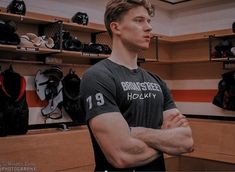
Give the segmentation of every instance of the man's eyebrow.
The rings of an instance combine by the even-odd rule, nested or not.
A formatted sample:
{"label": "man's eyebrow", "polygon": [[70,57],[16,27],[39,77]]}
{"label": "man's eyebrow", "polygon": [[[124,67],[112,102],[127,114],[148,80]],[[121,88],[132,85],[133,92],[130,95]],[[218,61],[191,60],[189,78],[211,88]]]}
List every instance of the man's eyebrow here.
{"label": "man's eyebrow", "polygon": [[151,18],[149,18],[142,16],[136,16],[132,19],[147,19],[145,20],[151,21]]}
{"label": "man's eyebrow", "polygon": [[136,16],[133,18],[141,18],[149,20],[150,18],[143,16]]}

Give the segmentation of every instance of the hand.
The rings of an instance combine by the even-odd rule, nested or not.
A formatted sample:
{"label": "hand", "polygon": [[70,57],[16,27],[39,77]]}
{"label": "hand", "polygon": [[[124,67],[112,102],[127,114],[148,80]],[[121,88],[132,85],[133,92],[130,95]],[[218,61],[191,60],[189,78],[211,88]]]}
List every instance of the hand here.
{"label": "hand", "polygon": [[161,127],[163,129],[173,128],[180,127],[185,127],[189,126],[188,120],[187,120],[185,116],[178,112],[179,113],[173,114],[165,114],[163,123]]}

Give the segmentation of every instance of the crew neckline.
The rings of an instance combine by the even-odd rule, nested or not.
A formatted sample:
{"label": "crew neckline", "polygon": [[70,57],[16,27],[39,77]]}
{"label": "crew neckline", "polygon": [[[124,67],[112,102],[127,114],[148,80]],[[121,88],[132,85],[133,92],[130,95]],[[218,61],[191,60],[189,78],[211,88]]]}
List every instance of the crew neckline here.
{"label": "crew neckline", "polygon": [[139,66],[135,69],[131,69],[125,66],[112,61],[113,60],[111,60],[107,58],[106,60],[107,60],[111,63],[117,66],[125,69],[126,70],[130,71],[131,73],[135,74],[141,71],[140,67]]}

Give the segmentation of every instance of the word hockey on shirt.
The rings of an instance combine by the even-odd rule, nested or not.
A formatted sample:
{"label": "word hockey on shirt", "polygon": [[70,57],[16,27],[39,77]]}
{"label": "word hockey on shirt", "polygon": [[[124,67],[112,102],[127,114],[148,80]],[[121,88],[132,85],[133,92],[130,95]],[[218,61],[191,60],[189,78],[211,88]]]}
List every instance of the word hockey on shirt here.
{"label": "word hockey on shirt", "polygon": [[[154,98],[154,99],[156,98],[156,94],[153,92],[162,92],[160,85],[156,83],[148,82],[129,82],[125,81],[127,82],[121,82],[121,83],[123,90],[127,92],[127,100],[143,99]],[[135,92],[130,92],[133,91]]]}

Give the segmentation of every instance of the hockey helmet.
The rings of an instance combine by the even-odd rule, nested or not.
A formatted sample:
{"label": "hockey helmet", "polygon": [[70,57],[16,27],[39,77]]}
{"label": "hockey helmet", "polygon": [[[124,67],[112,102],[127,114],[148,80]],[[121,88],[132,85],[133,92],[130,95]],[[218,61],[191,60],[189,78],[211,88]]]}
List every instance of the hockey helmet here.
{"label": "hockey helmet", "polygon": [[[52,114],[63,100],[62,89],[63,88],[61,80],[63,76],[63,73],[60,68],[56,66],[52,66],[51,68],[41,72],[41,70],[38,71],[35,78],[35,82],[36,92],[38,96],[41,100],[48,100],[48,105],[42,109],[42,115],[50,118]],[[61,116],[57,117],[59,118],[63,117]]]}
{"label": "hockey helmet", "polygon": [[77,121],[82,123],[85,122],[85,116],[81,109],[80,102],[80,83],[81,81],[78,75],[71,69],[70,70],[70,71],[64,78],[62,82],[63,84],[63,105],[65,110],[71,118],[73,121]]}
{"label": "hockey helmet", "polygon": [[7,21],[7,22],[0,20],[0,43],[3,44],[14,45],[18,45],[20,43],[20,39],[18,35],[18,34],[15,33],[16,29],[16,25],[15,22],[11,21]]}
{"label": "hockey helmet", "polygon": [[23,0],[12,0],[11,2],[7,7],[7,12],[13,13],[14,14],[25,15],[26,11],[26,6]]}
{"label": "hockey helmet", "polygon": [[9,69],[6,70],[0,74],[0,86],[2,91],[4,92],[5,96],[9,97],[15,101],[17,102],[22,99],[23,96],[26,89],[26,82],[24,78],[19,74],[13,71],[12,65],[11,67],[10,65]]}
{"label": "hockey helmet", "polygon": [[87,14],[88,13],[78,12],[72,17],[72,22],[79,24],[86,25],[88,25],[89,18]]}
{"label": "hockey helmet", "polygon": [[80,41],[76,38],[70,38],[72,39],[67,39],[63,41],[63,49],[73,51],[81,51],[83,48],[83,44],[80,42],[82,41]]}
{"label": "hockey helmet", "polygon": [[29,111],[26,99],[26,82],[23,76],[22,76],[18,73],[14,72],[12,66],[10,65],[9,69],[6,70],[0,74],[0,136],[12,135],[19,134],[24,134],[27,132],[28,128],[28,123]]}
{"label": "hockey helmet", "polygon": [[83,51],[84,52],[99,54],[110,54],[112,51],[110,47],[106,44],[92,43],[88,43],[90,44],[84,44]]}

